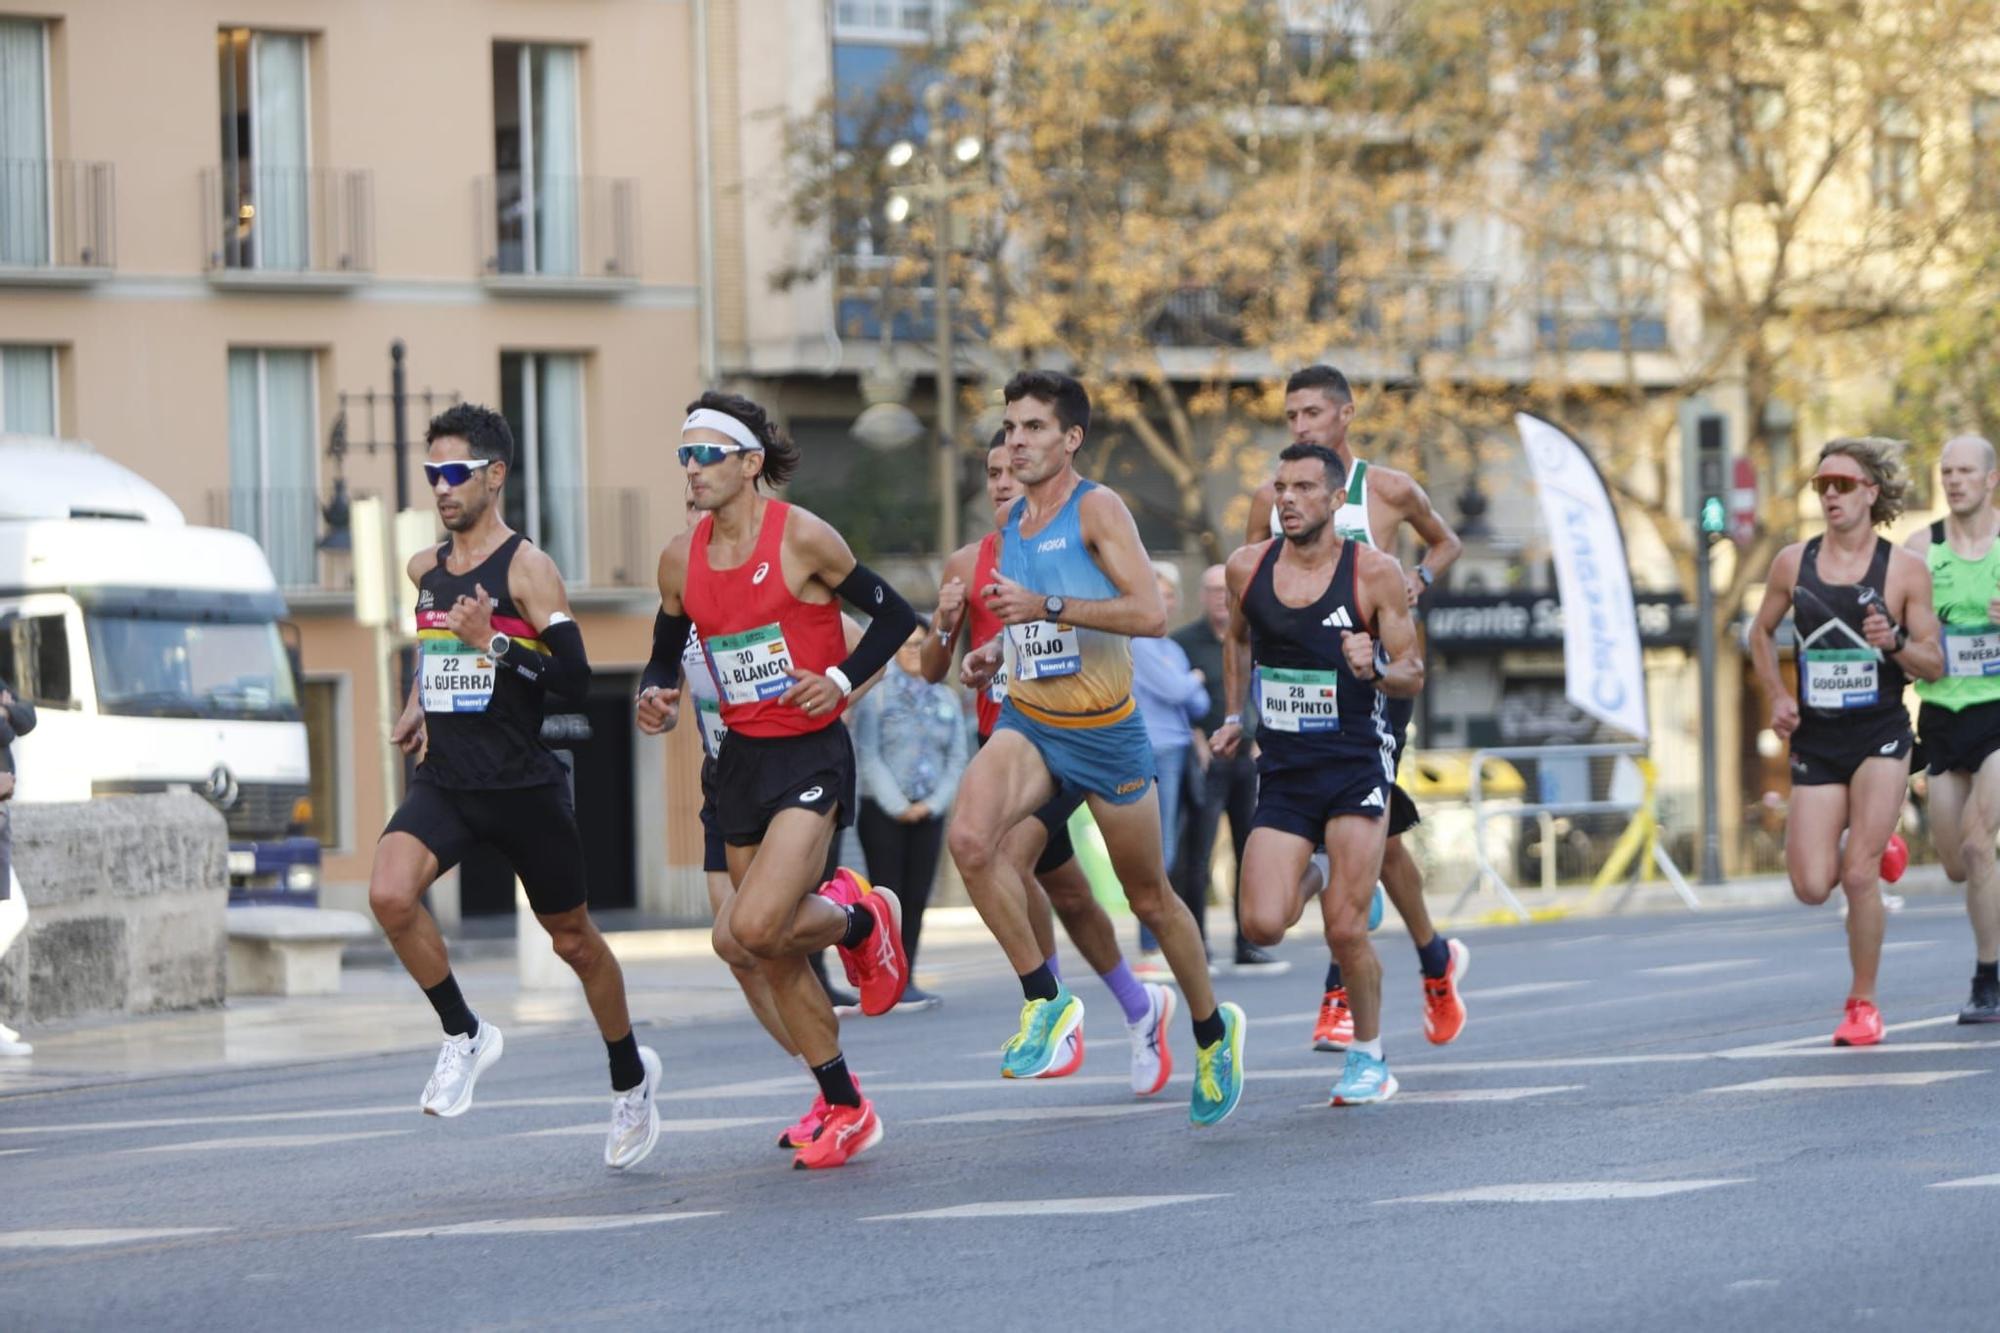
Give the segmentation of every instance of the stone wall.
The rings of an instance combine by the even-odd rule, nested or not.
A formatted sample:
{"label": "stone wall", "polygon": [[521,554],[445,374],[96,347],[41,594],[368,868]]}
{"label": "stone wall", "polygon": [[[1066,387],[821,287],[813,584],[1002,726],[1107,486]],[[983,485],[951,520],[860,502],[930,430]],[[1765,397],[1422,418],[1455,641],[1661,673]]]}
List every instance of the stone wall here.
{"label": "stone wall", "polygon": [[186,794],[120,797],[70,804],[14,803],[13,866],[28,903],[29,927],[0,961],[0,1019],[17,1027],[93,1014],[151,1012],[219,1005],[225,994],[227,871],[227,833],[223,817],[201,798]]}

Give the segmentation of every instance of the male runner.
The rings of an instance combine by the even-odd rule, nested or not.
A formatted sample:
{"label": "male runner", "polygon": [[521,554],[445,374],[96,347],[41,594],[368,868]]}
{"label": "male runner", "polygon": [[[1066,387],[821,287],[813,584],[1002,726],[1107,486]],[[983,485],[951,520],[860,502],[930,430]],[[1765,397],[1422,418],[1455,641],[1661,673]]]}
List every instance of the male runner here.
{"label": "male runner", "polygon": [[480,843],[496,848],[511,862],[556,952],[576,972],[608,1050],[614,1099],[604,1158],[613,1169],[633,1166],[651,1152],[660,1131],[655,1094],[662,1070],[659,1056],[633,1038],[620,966],[588,914],[582,848],[565,769],[539,739],[546,694],[581,704],[591,676],[581,632],[570,615],[563,579],[551,558],[504,524],[502,497],[515,449],[505,418],[486,408],[463,403],[431,420],[425,469],[448,540],[412,558],[406,572],[418,589],[416,620],[421,667],[391,740],[420,758],[409,790],[378,843],[370,880],[369,903],[398,957],[438,1012],[446,1037],[420,1104],[426,1114],[455,1118],[470,1108],[477,1078],[503,1054],[503,1033],[471,1012],[452,973],[444,940],[420,899],[431,883]]}
{"label": "male runner", "polygon": [[[914,611],[885,581],[858,563],[839,534],[816,515],[758,493],[759,482],[780,486],[798,465],[798,448],[756,403],[738,395],[710,392],[691,404],[678,453],[702,521],[667,545],[660,562],[661,619],[642,691],[661,690],[670,720],[678,706],[681,647],[693,627],[721,694],[721,721],[728,727],[715,762],[712,798],[735,891],[714,923],[715,951],[736,966],[751,960],[769,982],[782,1028],[811,1068],[829,1108],[817,1135],[796,1150],[795,1167],[838,1168],[881,1140],[882,1127],[872,1104],[859,1094],[840,1050],[837,1019],[805,956],[837,943],[867,1015],[886,1013],[909,982],[896,896],[845,870],[820,884],[831,841],[855,813],[854,750],[840,718],[854,684],[877,674],[918,624]],[[836,596],[874,614],[854,652],[845,647]]]}
{"label": "male runner", "polygon": [[[1410,607],[1462,553],[1462,542],[1438,514],[1422,487],[1407,473],[1355,458],[1347,436],[1357,407],[1345,376],[1323,363],[1295,372],[1286,383],[1285,416],[1294,443],[1316,444],[1333,451],[1345,470],[1345,490],[1331,521],[1342,538],[1392,552],[1398,528],[1407,523],[1427,548],[1421,562],[1403,574]],[[1389,792],[1388,840],[1381,872],[1382,885],[1402,918],[1416,948],[1423,977],[1425,1032],[1432,1044],[1448,1044],[1462,1032],[1467,1013],[1458,989],[1469,963],[1469,949],[1460,941],[1438,936],[1428,914],[1421,873],[1402,836],[1420,820],[1414,802],[1397,784]],[[1313,1042],[1315,1050],[1343,1051],[1354,1031],[1354,1019],[1338,959],[1329,965]],[[1273,483],[1265,483],[1253,496],[1245,543],[1253,544],[1280,536]],[[1396,740],[1394,762],[1399,770],[1414,706],[1409,699],[1393,699],[1389,707]]]}
{"label": "male runner", "polygon": [[[1874,1045],[1885,1029],[1874,999],[1886,918],[1879,886],[1883,855],[1901,810],[1913,741],[1902,696],[1907,679],[1939,680],[1944,670],[1930,571],[1921,558],[1877,536],[1873,529],[1901,513],[1906,486],[1892,440],[1835,439],[1822,447],[1812,486],[1820,495],[1828,531],[1777,553],[1749,639],[1756,673],[1771,702],[1771,729],[1790,741],[1792,790],[1785,857],[1796,897],[1810,905],[1823,904],[1836,886],[1845,890],[1853,984],[1833,1040],[1836,1046]],[[1774,633],[1790,609],[1798,646],[1797,696],[1786,690],[1779,669]]]}
{"label": "male runner", "polygon": [[[1052,974],[1058,972],[1050,909],[1059,917],[1074,945],[1116,998],[1125,1015],[1131,1047],[1131,1085],[1136,1096],[1151,1096],[1164,1087],[1173,1067],[1167,1032],[1176,997],[1170,987],[1139,982],[1121,954],[1113,923],[1096,898],[1074,854],[1067,821],[1082,799],[1074,793],[1054,799],[1007,834],[1002,847],[1027,893],[1031,926]],[[1004,628],[982,599],[967,600],[967,588],[991,584],[998,567],[1001,528],[1023,488],[1012,475],[1004,428],[996,433],[986,460],[987,493],[994,510],[996,530],[954,552],[944,564],[933,632],[923,642],[923,675],[932,682],[942,681],[960,644],[976,650],[992,642]],[[998,721],[1007,686],[1004,671],[975,695],[979,743],[984,748]],[[1080,1018],[1068,1039],[1070,1047],[1040,1077],[1063,1077],[1082,1066],[1085,1033]]]}
{"label": "male runner", "polygon": [[1072,462],[1089,429],[1089,398],[1077,380],[1053,371],[1017,373],[1004,390],[1011,470],[1024,489],[1003,528],[999,570],[972,591],[1004,627],[1002,636],[969,656],[963,675],[977,688],[988,683],[1005,644],[1008,693],[990,741],[968,766],[947,839],[974,902],[1021,979],[1025,999],[1018,1033],[1003,1048],[1003,1074],[1036,1077],[1060,1059],[1064,1039],[1082,1021],[1082,1005],[1055,976],[1029,922],[1025,886],[1002,842],[1014,828],[1063,791],[1083,791],[1134,913],[1157,935],[1194,1019],[1198,1064],[1190,1116],[1196,1126],[1219,1124],[1241,1099],[1244,1020],[1240,1007],[1215,1004],[1199,931],[1166,878],[1150,745],[1131,698],[1130,635],[1160,635],[1165,617],[1156,581],[1130,512],[1115,493],[1080,477]]}
{"label": "male runner", "polygon": [[1943,628],[1944,677],[1914,686],[1919,699],[1918,738],[1927,761],[1929,804],[1935,845],[1950,880],[1963,884],[1977,957],[1970,998],[1958,1017],[1961,1024],[2000,1023],[2000,868],[1995,868],[1995,836],[2000,827],[2000,628],[2000,514],[1992,504],[2000,473],[1992,443],[1968,434],[1948,441],[1939,455],[1939,475],[1949,514],[1908,538],[1907,547],[1925,561],[1933,579],[1933,604]]}
{"label": "male runner", "polygon": [[1398,1088],[1385,1060],[1380,1038],[1381,970],[1368,933],[1369,908],[1384,853],[1396,742],[1388,701],[1415,697],[1425,678],[1401,569],[1394,558],[1340,534],[1330,520],[1347,477],[1338,456],[1326,446],[1294,443],[1281,452],[1274,492],[1283,537],[1239,548],[1225,565],[1232,611],[1224,668],[1227,715],[1212,743],[1220,755],[1232,755],[1242,743],[1242,706],[1251,684],[1260,742],[1258,799],[1239,883],[1245,933],[1262,945],[1276,944],[1302,914],[1306,897],[1297,890],[1316,847],[1324,846],[1330,859],[1322,909],[1326,940],[1348,979],[1355,1029],[1329,1103],[1349,1105],[1386,1101]]}

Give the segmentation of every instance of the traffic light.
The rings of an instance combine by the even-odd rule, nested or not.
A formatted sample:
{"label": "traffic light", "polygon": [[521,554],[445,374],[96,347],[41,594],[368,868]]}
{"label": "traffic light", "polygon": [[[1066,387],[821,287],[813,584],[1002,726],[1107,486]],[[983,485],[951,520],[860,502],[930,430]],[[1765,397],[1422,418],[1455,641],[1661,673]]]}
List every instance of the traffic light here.
{"label": "traffic light", "polygon": [[1703,404],[1690,404],[1682,419],[1683,437],[1687,443],[1688,513],[1698,521],[1699,530],[1704,536],[1719,537],[1728,533],[1728,506],[1730,498],[1730,477],[1727,420],[1721,413]]}

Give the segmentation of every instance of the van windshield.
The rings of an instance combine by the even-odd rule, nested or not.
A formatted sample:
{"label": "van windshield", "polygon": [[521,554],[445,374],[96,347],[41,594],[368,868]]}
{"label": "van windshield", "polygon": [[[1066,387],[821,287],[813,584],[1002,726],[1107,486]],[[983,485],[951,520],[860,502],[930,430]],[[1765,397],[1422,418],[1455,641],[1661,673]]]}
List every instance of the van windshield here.
{"label": "van windshield", "polygon": [[100,711],[109,715],[251,719],[297,719],[300,715],[293,674],[277,625],[270,621],[216,621],[182,617],[124,614],[92,609],[85,616]]}

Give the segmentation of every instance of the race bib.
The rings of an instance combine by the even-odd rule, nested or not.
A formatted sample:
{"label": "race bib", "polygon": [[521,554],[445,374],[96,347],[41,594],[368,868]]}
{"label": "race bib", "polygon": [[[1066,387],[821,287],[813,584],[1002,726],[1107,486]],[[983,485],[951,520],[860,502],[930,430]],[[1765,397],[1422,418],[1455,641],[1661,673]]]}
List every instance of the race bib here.
{"label": "race bib", "polygon": [[1014,653],[1014,676],[1023,681],[1044,680],[1076,674],[1082,667],[1080,634],[1077,627],[1044,620],[1008,626],[1009,641]]}
{"label": "race bib", "polygon": [[1338,674],[1334,672],[1295,670],[1259,667],[1253,677],[1260,726],[1276,732],[1293,733],[1331,732],[1340,730],[1337,702]]}
{"label": "race bib", "polygon": [[454,638],[423,640],[420,670],[420,691],[422,706],[426,713],[461,713],[486,711],[494,688],[496,668],[492,658]]}
{"label": "race bib", "polygon": [[1871,707],[1879,701],[1879,659],[1874,651],[1866,649],[1808,650],[1802,656],[1805,677],[1804,698],[1807,706],[1818,710],[1833,711]]}
{"label": "race bib", "polygon": [[733,705],[751,704],[779,697],[794,684],[792,659],[780,625],[772,624],[736,634],[709,638],[704,643],[713,662],[722,702]]}
{"label": "race bib", "polygon": [[1944,641],[1947,677],[1980,677],[2000,675],[2000,628],[1985,626],[1977,629],[1945,630]]}
{"label": "race bib", "polygon": [[988,686],[988,697],[995,704],[1004,703],[1008,694],[1006,666],[1004,656]]}
{"label": "race bib", "polygon": [[700,736],[705,754],[711,758],[717,757],[723,739],[727,734],[728,729],[721,716],[720,701],[716,699],[699,698],[695,701]]}

